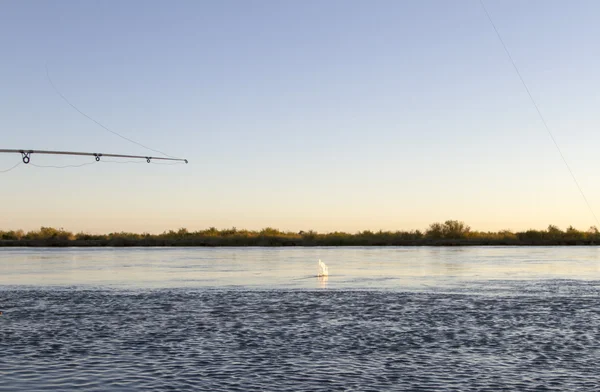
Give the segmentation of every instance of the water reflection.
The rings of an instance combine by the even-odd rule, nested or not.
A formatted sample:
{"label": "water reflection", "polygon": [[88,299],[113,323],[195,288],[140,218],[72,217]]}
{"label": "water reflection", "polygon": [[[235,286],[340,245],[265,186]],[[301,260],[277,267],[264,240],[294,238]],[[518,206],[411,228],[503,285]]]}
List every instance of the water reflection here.
{"label": "water reflection", "polygon": [[[69,286],[106,286],[122,288],[220,287],[283,288],[317,289],[326,287],[336,289],[355,288],[411,290],[432,287],[454,287],[462,282],[514,279],[573,279],[600,280],[600,249],[595,247],[483,247],[447,248],[375,247],[369,248],[288,248],[284,249],[262,248],[193,248],[61,249],[40,248],[0,249],[0,285]],[[327,264],[337,272],[331,283],[326,276],[314,280],[315,263],[317,259],[327,260]]]}
{"label": "water reflection", "polygon": [[327,284],[329,276],[327,275],[323,275],[325,276],[318,276],[317,279],[319,283],[319,287],[322,288],[327,288]]}

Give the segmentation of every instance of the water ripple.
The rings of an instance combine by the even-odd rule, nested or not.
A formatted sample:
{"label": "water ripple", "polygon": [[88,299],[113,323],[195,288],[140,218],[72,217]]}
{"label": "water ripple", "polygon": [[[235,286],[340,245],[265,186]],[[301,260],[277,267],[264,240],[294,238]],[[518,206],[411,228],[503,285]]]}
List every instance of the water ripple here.
{"label": "water ripple", "polygon": [[279,391],[382,390],[522,390],[600,390],[600,376],[597,371],[599,352],[600,311],[598,296],[589,295],[589,285],[581,281],[582,295],[557,295],[495,295],[361,291],[158,290],[122,291],[83,290],[2,290],[0,294],[4,315],[0,317],[0,343],[3,351],[0,361],[1,391],[36,390],[196,390],[219,391],[275,390]]}

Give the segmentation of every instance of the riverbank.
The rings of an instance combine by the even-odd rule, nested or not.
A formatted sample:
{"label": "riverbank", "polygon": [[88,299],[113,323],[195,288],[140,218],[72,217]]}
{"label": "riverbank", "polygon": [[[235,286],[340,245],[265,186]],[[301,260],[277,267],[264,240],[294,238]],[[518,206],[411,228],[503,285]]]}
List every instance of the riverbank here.
{"label": "riverbank", "polygon": [[313,231],[286,232],[271,228],[266,228],[259,231],[239,230],[235,228],[219,230],[215,228],[191,232],[183,228],[176,231],[171,230],[158,234],[124,232],[104,234],[74,233],[65,230],[46,227],[33,231],[0,231],[0,247],[194,247],[279,247],[296,246],[303,247],[326,246],[571,246],[600,244],[600,233],[594,226],[586,231],[580,231],[572,227],[562,230],[551,224],[546,230],[530,230],[519,232],[507,230],[496,232],[475,231],[463,222],[450,220],[443,223],[433,223],[424,231],[363,231],[355,233],[336,232],[320,233]]}
{"label": "riverbank", "polygon": [[155,238],[135,239],[117,238],[94,240],[42,239],[20,240],[0,240],[0,247],[294,247],[341,246],[431,246],[446,247],[453,246],[591,246],[600,244],[600,241],[586,240],[549,239],[545,240],[500,240],[468,239],[423,239],[419,240],[361,241],[354,241],[308,240],[271,237],[261,238],[201,238],[179,239],[165,239]]}

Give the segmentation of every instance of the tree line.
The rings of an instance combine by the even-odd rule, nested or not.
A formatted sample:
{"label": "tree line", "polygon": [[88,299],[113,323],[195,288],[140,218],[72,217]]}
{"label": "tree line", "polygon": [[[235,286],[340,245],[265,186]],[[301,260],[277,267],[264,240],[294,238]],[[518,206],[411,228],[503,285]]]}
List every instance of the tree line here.
{"label": "tree line", "polygon": [[0,246],[425,246],[494,245],[594,245],[600,243],[600,233],[594,225],[585,231],[578,230],[571,226],[564,230],[550,224],[547,229],[519,231],[502,230],[497,232],[472,230],[464,221],[448,220],[442,223],[432,223],[426,230],[396,231],[375,231],[365,230],[354,233],[340,232],[319,233],[313,230],[295,232],[283,231],[269,227],[261,230],[219,229],[212,227],[204,230],[190,231],[184,228],[166,231],[160,234],[117,232],[106,234],[75,233],[61,228],[43,227],[39,229],[26,232],[21,230],[0,231]]}

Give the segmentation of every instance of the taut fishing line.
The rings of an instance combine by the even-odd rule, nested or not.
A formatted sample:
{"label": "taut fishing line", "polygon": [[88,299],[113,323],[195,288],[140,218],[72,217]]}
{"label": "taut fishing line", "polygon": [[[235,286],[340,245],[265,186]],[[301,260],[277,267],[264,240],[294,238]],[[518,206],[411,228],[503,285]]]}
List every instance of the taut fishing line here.
{"label": "taut fishing line", "polygon": [[72,103],[70,101],[57,87],[52,80],[49,73],[48,64],[45,64],[46,75],[49,82],[55,92],[70,106],[79,113],[99,126],[105,130],[125,140],[142,147],[148,150],[159,153],[165,156],[171,158],[175,158],[159,150],[154,149],[146,146],[117,132],[112,130],[82,111]]}
{"label": "taut fishing line", "polygon": [[528,95],[543,125],[557,150],[562,160],[569,172],[582,197],[593,217],[598,227],[600,228],[600,223],[593,209],[581,187],[574,173],[565,158],[547,123],[530,91],[515,62],[491,17],[491,16],[486,7],[483,0],[479,0],[482,7],[504,50],[511,62],[513,67]]}

